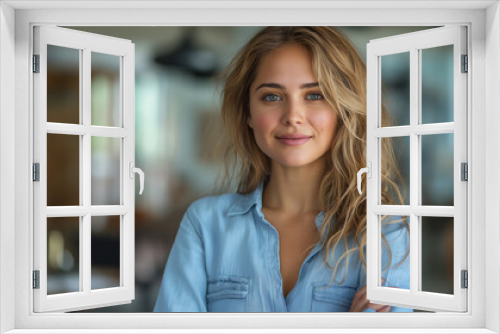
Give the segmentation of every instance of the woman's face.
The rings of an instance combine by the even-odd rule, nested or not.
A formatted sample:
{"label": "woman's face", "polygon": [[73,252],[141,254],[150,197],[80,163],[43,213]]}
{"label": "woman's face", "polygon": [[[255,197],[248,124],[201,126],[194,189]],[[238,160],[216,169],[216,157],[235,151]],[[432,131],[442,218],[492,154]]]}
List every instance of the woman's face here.
{"label": "woman's face", "polygon": [[[287,44],[269,53],[267,57],[263,57],[258,65],[255,79],[250,87],[249,109],[251,114],[246,123],[253,129],[256,142],[260,149],[275,162],[287,167],[298,167],[310,164],[321,158],[329,151],[335,134],[336,124],[336,112],[326,101],[320,91],[317,79],[313,73],[311,58],[306,48],[296,44]],[[283,138],[291,135],[302,139],[287,139]]]}

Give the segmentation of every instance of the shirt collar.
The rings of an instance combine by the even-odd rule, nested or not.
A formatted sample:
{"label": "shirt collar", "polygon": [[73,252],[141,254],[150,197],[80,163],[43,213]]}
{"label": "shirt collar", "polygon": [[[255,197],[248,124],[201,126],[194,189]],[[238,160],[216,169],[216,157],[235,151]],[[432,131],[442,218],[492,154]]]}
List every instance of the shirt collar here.
{"label": "shirt collar", "polygon": [[[258,215],[264,220],[264,217],[262,211],[262,197],[265,181],[261,181],[257,187],[253,192],[246,194],[242,194],[236,202],[231,206],[227,212],[227,216],[231,216],[244,214],[248,212],[254,205]],[[324,212],[322,211],[315,217],[315,223],[319,231],[324,219]]]}

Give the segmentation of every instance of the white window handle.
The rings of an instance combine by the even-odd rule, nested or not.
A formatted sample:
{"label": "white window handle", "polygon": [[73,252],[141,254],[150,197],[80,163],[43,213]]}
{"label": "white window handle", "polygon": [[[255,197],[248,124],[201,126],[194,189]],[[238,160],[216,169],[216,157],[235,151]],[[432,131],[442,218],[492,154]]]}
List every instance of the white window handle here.
{"label": "white window handle", "polygon": [[145,176],[143,171],[139,168],[134,167],[134,163],[131,161],[129,164],[129,169],[130,173],[129,175],[131,179],[134,179],[134,173],[135,173],[139,174],[140,178],[140,191],[139,193],[141,196],[144,188],[144,180]]}
{"label": "white window handle", "polygon": [[363,173],[367,173],[367,177],[370,178],[371,178],[371,162],[368,162],[368,167],[363,168],[358,171],[357,174],[357,186],[359,194],[362,194],[361,187],[361,177]]}

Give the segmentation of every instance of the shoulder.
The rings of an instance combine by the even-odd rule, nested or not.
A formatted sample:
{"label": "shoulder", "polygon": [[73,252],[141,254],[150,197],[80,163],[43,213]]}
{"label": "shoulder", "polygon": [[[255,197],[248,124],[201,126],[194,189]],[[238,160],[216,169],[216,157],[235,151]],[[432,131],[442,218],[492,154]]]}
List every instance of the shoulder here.
{"label": "shoulder", "polygon": [[196,229],[209,225],[220,224],[226,223],[229,218],[227,213],[244,198],[244,195],[236,193],[225,193],[225,194],[206,196],[193,201],[189,206],[186,213],[187,217]]}
{"label": "shoulder", "polygon": [[188,207],[187,212],[192,215],[207,214],[224,214],[237,202],[238,202],[242,195],[235,193],[224,193],[226,194],[206,196],[193,201]]}

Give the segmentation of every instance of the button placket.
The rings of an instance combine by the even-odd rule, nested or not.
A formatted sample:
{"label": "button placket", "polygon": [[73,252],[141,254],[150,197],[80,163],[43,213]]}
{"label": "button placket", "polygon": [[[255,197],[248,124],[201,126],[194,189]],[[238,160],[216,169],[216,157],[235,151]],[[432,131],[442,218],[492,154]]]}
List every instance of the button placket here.
{"label": "button placket", "polygon": [[275,233],[274,232],[275,239],[274,237],[275,249],[275,263],[276,269],[275,271],[277,279],[278,285],[278,300],[282,300],[282,311],[286,312],[287,310],[287,306],[283,291],[283,281],[281,276],[280,267],[280,256],[279,251],[280,247],[279,240],[279,233],[273,225],[272,228],[273,229]]}
{"label": "button placket", "polygon": [[[271,284],[274,280],[274,276],[273,273],[275,272],[274,267],[275,266],[274,262],[274,249],[272,239],[272,230],[270,226],[266,223],[263,217],[261,217],[264,223],[268,228],[266,229],[267,239],[267,257],[269,272],[268,271],[270,282]],[[270,298],[272,299],[274,311],[277,311],[276,300],[276,298]]]}

